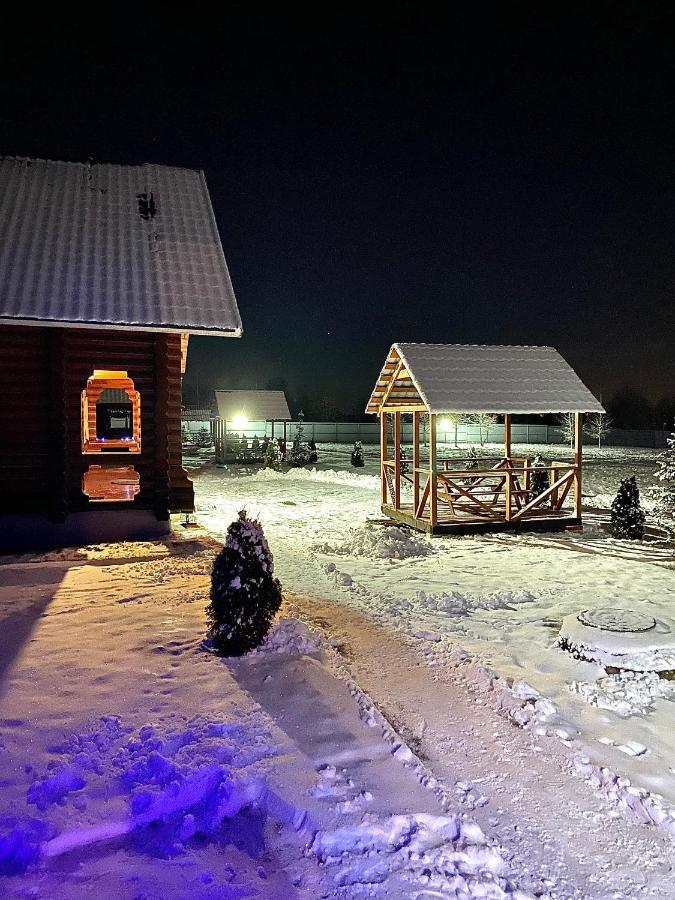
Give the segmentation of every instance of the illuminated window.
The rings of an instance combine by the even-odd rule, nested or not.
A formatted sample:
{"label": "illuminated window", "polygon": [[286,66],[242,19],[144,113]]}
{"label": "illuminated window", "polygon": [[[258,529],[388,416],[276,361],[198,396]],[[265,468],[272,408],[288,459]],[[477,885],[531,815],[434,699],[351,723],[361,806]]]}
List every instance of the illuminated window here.
{"label": "illuminated window", "polygon": [[126,371],[96,370],[88,380],[86,388],[82,393],[82,450],[84,454],[108,452],[141,453],[141,412],[140,395]]}
{"label": "illuminated window", "polygon": [[127,502],[132,501],[140,489],[140,478],[133,466],[109,466],[92,464],[83,475],[82,486],[83,493],[93,502]]}

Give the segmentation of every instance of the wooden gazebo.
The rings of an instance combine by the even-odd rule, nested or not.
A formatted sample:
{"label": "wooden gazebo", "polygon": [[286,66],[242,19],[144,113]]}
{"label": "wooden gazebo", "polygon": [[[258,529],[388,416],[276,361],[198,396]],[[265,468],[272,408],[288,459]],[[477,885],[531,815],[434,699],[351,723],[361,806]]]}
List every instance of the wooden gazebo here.
{"label": "wooden gazebo", "polygon": [[[581,525],[582,431],[584,413],[604,412],[603,408],[555,349],[548,347],[454,345],[401,343],[392,345],[366,410],[379,416],[381,425],[381,509],[391,519],[428,533],[471,532],[525,528],[557,529]],[[511,456],[511,419],[514,414],[573,413],[575,428],[573,462],[552,461],[547,467],[546,486],[536,492],[532,490],[534,468],[528,458]],[[483,465],[456,456],[443,458],[437,445],[437,416],[455,417],[484,413],[495,414],[504,420],[504,450],[499,459]],[[402,416],[412,414],[412,460],[402,462],[401,430]]]}

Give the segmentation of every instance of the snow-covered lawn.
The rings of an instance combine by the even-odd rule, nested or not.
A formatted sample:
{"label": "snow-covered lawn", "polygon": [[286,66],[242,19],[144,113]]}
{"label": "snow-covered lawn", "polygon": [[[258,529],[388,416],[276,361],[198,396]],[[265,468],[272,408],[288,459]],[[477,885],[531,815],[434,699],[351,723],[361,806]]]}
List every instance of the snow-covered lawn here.
{"label": "snow-covered lawn", "polygon": [[[597,605],[644,611],[670,627],[673,622],[672,596],[675,585],[674,546],[656,538],[641,543],[613,540],[602,528],[603,513],[587,512],[584,534],[453,537],[428,538],[372,522],[380,518],[375,449],[367,455],[369,463],[364,474],[350,470],[346,449],[336,445],[321,453],[321,464],[316,471],[292,470],[285,474],[209,468],[194,472],[199,519],[214,535],[220,535],[243,504],[264,523],[280,576],[285,588],[359,611],[417,641],[420,652],[431,667],[443,666],[459,646],[510,682],[524,681],[549,701],[545,714],[537,713],[537,727],[568,741],[573,752],[628,779],[634,790],[653,793],[658,817],[675,832],[675,731],[672,727],[675,683],[655,676],[608,675],[603,667],[577,659],[555,646],[563,617]],[[594,509],[607,504],[623,474],[637,472],[641,484],[650,484],[656,451],[586,448],[584,504]],[[533,448],[517,448],[513,452],[531,453]],[[563,456],[564,448],[556,448],[555,457]]]}
{"label": "snow-covered lawn", "polygon": [[156,543],[106,545],[5,560],[0,567],[0,896],[23,898],[235,898],[369,897],[381,889],[387,897],[415,897],[425,887],[457,896],[526,897],[511,890],[510,866],[494,837],[487,838],[464,809],[449,809],[425,770],[355,686],[335,677],[327,667],[331,649],[296,620],[280,620],[265,647],[241,660],[219,660],[203,646],[211,566],[216,549],[212,541],[179,539]]}
{"label": "snow-covered lawn", "polygon": [[262,521],[287,598],[266,647],[238,661],[218,659],[203,645],[211,563],[217,548],[209,534],[183,530],[165,542],[86,547],[0,561],[0,896],[51,898],[291,898],[431,897],[673,898],[671,845],[675,802],[675,737],[672,730],[673,682],[656,675],[613,674],[555,647],[562,618],[591,606],[613,606],[668,621],[675,576],[672,546],[654,539],[641,544],[610,540],[601,528],[602,508],[629,464],[644,484],[653,470],[653,451],[589,451],[584,494],[592,511],[584,534],[428,538],[381,524],[375,450],[367,447],[365,471],[352,471],[346,447],[323,448],[317,471],[270,472],[203,465],[194,468],[199,523],[219,539],[242,506]]}

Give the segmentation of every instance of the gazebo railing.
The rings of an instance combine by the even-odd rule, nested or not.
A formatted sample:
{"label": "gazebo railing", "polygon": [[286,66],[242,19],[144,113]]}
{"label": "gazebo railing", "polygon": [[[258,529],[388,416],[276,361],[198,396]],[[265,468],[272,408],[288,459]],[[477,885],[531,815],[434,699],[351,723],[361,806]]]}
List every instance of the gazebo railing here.
{"label": "gazebo railing", "polygon": [[[389,499],[396,510],[401,508],[401,481],[410,484],[413,489],[412,509],[415,519],[433,519],[431,499],[434,491],[436,504],[443,504],[452,519],[473,518],[513,522],[545,514],[559,514],[572,489],[578,490],[578,465],[555,461],[547,466],[531,466],[527,458],[503,458],[492,468],[475,468],[451,469],[460,459],[438,459],[436,469],[410,467],[407,472],[400,472],[400,480],[397,486],[394,460],[382,460],[382,475],[385,505]],[[548,472],[548,485],[535,495],[531,487],[533,472]]]}

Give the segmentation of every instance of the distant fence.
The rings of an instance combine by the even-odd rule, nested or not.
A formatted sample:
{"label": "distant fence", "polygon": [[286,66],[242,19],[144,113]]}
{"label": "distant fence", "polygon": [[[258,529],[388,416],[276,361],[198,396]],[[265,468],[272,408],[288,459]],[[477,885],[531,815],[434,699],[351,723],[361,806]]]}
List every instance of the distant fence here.
{"label": "distant fence", "polygon": [[[357,440],[366,445],[379,445],[379,423],[375,421],[366,423],[352,422],[313,422],[303,421],[304,440],[314,439],[316,443],[337,443],[352,444]],[[635,430],[613,429],[601,442],[606,446],[617,446],[655,448],[665,447],[668,432],[656,430]],[[511,424],[512,444],[565,444],[560,427],[543,424]],[[438,442],[454,445],[455,439],[459,445],[481,445],[481,433],[478,425],[458,424],[455,436],[455,427],[443,428],[439,417],[437,432]],[[248,422],[246,428],[231,429],[245,438],[272,436],[271,423]],[[504,443],[504,428],[502,424],[497,424],[483,430],[483,443]],[[211,432],[211,421],[184,421],[182,426],[193,434],[205,428]],[[401,424],[402,442],[412,444],[412,423],[404,420]],[[292,440],[298,423],[294,421],[286,424],[288,440]],[[284,436],[283,422],[276,422],[274,433],[276,437]],[[595,442],[586,434],[584,444],[592,446]]]}

